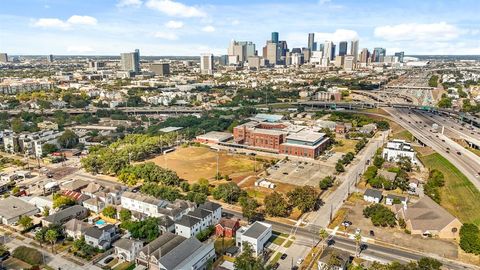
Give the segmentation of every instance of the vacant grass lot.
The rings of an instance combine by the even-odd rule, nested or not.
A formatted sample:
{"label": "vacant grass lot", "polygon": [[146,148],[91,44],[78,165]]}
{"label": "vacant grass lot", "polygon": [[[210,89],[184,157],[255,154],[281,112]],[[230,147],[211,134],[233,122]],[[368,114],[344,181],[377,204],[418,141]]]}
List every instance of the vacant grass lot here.
{"label": "vacant grass lot", "polygon": [[476,225],[480,225],[480,193],[468,179],[465,175],[464,175],[446,159],[437,153],[436,153],[425,156],[420,156],[419,158],[426,167],[430,169],[436,169],[442,172],[445,177],[445,185],[441,190],[441,205],[451,213],[459,218],[463,223],[468,222],[475,223]]}
{"label": "vacant grass lot", "polygon": [[[177,173],[179,177],[187,180],[191,183],[194,183],[201,178],[211,179],[215,178],[217,162],[217,152],[206,147],[182,147],[172,152],[157,157],[151,160],[159,166],[173,170]],[[243,178],[250,175],[254,175],[253,171],[255,164],[254,157],[229,153],[221,151],[219,153],[219,172],[222,176],[226,174],[234,180]],[[256,162],[257,171],[263,167],[259,159],[263,159],[263,157],[257,157],[257,164]]]}
{"label": "vacant grass lot", "polygon": [[351,152],[355,152],[355,145],[356,145],[358,141],[354,140],[346,139],[339,139],[338,141],[340,142],[339,145],[335,145],[332,150],[332,151],[337,152],[346,153]]}

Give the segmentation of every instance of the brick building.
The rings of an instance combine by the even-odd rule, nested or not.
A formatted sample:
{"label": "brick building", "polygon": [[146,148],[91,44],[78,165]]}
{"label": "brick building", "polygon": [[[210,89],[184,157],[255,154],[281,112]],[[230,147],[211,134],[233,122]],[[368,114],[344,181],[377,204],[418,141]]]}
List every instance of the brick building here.
{"label": "brick building", "polygon": [[329,138],[322,133],[311,130],[303,126],[294,125],[287,122],[270,123],[264,122],[251,121],[234,128],[233,133],[235,143],[246,145],[253,148],[261,148],[271,150],[283,154],[313,158],[317,158],[328,145]]}

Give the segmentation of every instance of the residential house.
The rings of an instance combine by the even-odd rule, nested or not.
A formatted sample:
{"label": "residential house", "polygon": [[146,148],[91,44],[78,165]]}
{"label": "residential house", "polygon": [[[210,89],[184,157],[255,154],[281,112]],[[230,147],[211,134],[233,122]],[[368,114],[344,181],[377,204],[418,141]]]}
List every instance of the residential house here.
{"label": "residential house", "polygon": [[380,203],[380,202],[382,199],[383,198],[382,191],[374,189],[368,189],[364,192],[364,196],[363,194],[364,201],[372,203]]}
{"label": "residential house", "polygon": [[386,147],[383,149],[382,154],[383,158],[388,161],[393,162],[397,162],[402,158],[408,158],[411,162],[413,165],[417,164],[417,159],[415,155],[415,153],[410,143],[408,143],[404,140],[393,140],[388,142]]}
{"label": "residential house", "polygon": [[348,252],[331,247],[326,247],[323,251],[317,263],[318,269],[319,270],[327,269],[332,270],[347,270],[349,262],[351,257],[349,252]]}
{"label": "residential house", "polygon": [[407,207],[408,198],[403,196],[399,196],[391,194],[388,194],[386,197],[385,204],[388,205],[401,204],[404,208],[408,208]]}
{"label": "residential house", "polygon": [[79,179],[74,179],[76,180],[71,180],[63,183],[60,187],[61,190],[64,191],[73,191],[80,192],[80,191],[88,186],[90,182],[88,181],[83,180]]}
{"label": "residential house", "polygon": [[88,209],[82,206],[78,205],[75,205],[68,208],[59,211],[46,217],[42,220],[42,225],[46,227],[52,224],[57,225],[61,225],[67,222],[72,219],[83,219],[87,217],[89,213]]}
{"label": "residential house", "polygon": [[25,196],[21,197],[18,197],[28,203],[33,205],[37,207],[38,208],[40,212],[44,212],[46,208],[47,209],[50,209],[51,213],[53,210],[53,201],[50,197],[40,196]]}
{"label": "residential house", "polygon": [[371,124],[367,124],[359,128],[359,132],[365,134],[374,134],[377,129],[377,128],[376,124],[372,123]]}
{"label": "residential house", "polygon": [[239,228],[236,233],[236,246],[240,247],[241,251],[243,251],[243,247],[246,241],[248,243],[252,246],[255,255],[258,256],[263,254],[263,250],[266,244],[272,235],[272,225],[267,223],[257,221],[253,223],[253,224]]}
{"label": "residential house", "polygon": [[215,235],[219,237],[226,237],[230,238],[235,237],[236,231],[240,228],[240,224],[238,219],[236,219],[222,218],[219,222],[215,227]]}
{"label": "residential house", "polygon": [[109,224],[99,228],[94,226],[89,228],[85,230],[84,236],[85,238],[85,242],[89,245],[101,249],[105,250],[109,248],[114,240],[118,238],[117,229],[115,225]]}
{"label": "residential house", "polygon": [[9,225],[13,225],[19,220],[21,216],[31,216],[36,214],[40,211],[37,207],[22,200],[14,196],[10,196],[10,197],[0,200],[0,218],[1,224]]}
{"label": "residential house", "polygon": [[84,234],[86,229],[93,227],[94,226],[86,222],[76,219],[71,219],[71,220],[64,224],[66,235],[73,238],[73,239],[77,239],[81,238]]}
{"label": "residential house", "polygon": [[145,267],[146,269],[153,270],[195,269],[206,270],[208,262],[211,259],[215,260],[215,251],[213,246],[213,242],[202,243],[194,237],[188,238],[166,232],[142,248],[137,257],[136,262],[137,266]]}
{"label": "residential house", "polygon": [[170,217],[166,216],[163,216],[158,218],[159,220],[159,226],[158,224],[161,233],[170,232],[172,232],[172,234],[175,230],[175,223]]}
{"label": "residential house", "polygon": [[221,205],[214,203],[210,202],[206,202],[206,203],[199,205],[199,207],[185,215],[181,219],[175,223],[175,230],[176,234],[181,235],[187,238],[197,235],[200,232],[206,229],[210,226],[214,226],[220,221],[222,208]]}
{"label": "residential house", "polygon": [[134,262],[136,258],[143,246],[143,242],[131,239],[122,238],[112,244],[115,250],[115,255],[122,260],[129,262]]}
{"label": "residential house", "polygon": [[382,177],[386,180],[390,182],[394,182],[397,175],[395,172],[390,172],[382,169],[377,171],[377,176]]}
{"label": "residential house", "polygon": [[102,212],[105,207],[106,207],[105,202],[96,197],[95,197],[87,200],[82,203],[83,206],[93,212],[98,214],[98,213]]}
{"label": "residential house", "polygon": [[421,199],[406,209],[402,207],[398,207],[397,217],[405,219],[406,227],[411,233],[413,235],[434,236],[445,239],[458,239],[460,230],[462,223],[455,217],[430,198],[424,195]]}

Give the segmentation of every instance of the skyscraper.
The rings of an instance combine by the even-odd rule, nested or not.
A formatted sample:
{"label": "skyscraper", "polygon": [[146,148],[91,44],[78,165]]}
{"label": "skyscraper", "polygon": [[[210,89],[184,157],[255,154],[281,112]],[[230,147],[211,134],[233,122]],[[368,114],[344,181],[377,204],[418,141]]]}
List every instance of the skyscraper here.
{"label": "skyscraper", "polygon": [[311,50],[308,48],[302,48],[302,51],[304,62],[310,62],[311,54]]}
{"label": "skyscraper", "polygon": [[209,53],[205,53],[200,55],[200,69],[202,74],[204,74],[213,75],[214,65],[214,58],[213,54]]}
{"label": "skyscraper", "polygon": [[374,48],[373,52],[372,57],[373,62],[383,62],[386,54],[386,50],[383,48],[382,48],[376,47],[378,48]]}
{"label": "skyscraper", "polygon": [[370,58],[370,54],[367,48],[363,48],[360,54],[360,63],[368,63],[368,59]]}
{"label": "skyscraper", "polygon": [[135,73],[135,74],[139,74],[140,72],[140,56],[138,48],[137,50],[136,48],[135,52],[125,53],[121,53],[121,66],[122,70],[127,71],[131,71]]}
{"label": "skyscraper", "polygon": [[347,41],[343,41],[339,42],[339,56],[345,56],[347,53],[347,48],[348,44]]}
{"label": "skyscraper", "polygon": [[331,55],[330,60],[331,60],[335,59],[336,51],[336,45],[332,43],[331,51]]}
{"label": "skyscraper", "polygon": [[403,63],[404,57],[404,53],[403,51],[401,52],[397,52],[394,54],[397,58],[398,56],[398,62]]}
{"label": "skyscraper", "polygon": [[277,32],[272,32],[271,35],[271,42],[274,43],[278,43],[279,41],[279,33]]}
{"label": "skyscraper", "polygon": [[358,58],[359,50],[359,40],[352,40],[350,44],[350,56],[351,54],[354,58],[354,63],[356,63]]}
{"label": "skyscraper", "polygon": [[54,62],[54,59],[52,54],[51,54],[47,56],[47,61],[50,63]]}
{"label": "skyscraper", "polygon": [[334,50],[332,51],[334,45],[333,42],[329,41],[327,41],[324,43],[323,52],[323,57],[324,59],[328,59],[329,61],[333,59],[334,54]]}
{"label": "skyscraper", "polygon": [[314,38],[314,33],[309,33],[308,36],[308,49],[310,49],[310,51],[314,51],[315,48],[314,47],[315,43]]}
{"label": "skyscraper", "polygon": [[8,62],[8,57],[7,53],[0,53],[0,63],[4,63]]}
{"label": "skyscraper", "polygon": [[246,62],[249,56],[255,56],[256,52],[255,45],[253,42],[249,41],[232,41],[229,46],[228,51],[228,55],[231,56],[238,56],[238,61],[242,62]]}
{"label": "skyscraper", "polygon": [[267,41],[266,48],[265,53],[266,51],[266,57],[264,54],[264,58],[268,60],[271,65],[273,65],[277,64],[280,57],[279,56],[278,44],[270,41]]}

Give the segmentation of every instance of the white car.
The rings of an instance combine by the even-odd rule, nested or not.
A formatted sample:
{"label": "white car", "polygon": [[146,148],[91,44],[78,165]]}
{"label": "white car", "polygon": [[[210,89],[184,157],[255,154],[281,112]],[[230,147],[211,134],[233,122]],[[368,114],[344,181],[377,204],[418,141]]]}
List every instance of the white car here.
{"label": "white car", "polygon": [[361,229],[359,228],[358,228],[355,230],[355,234],[360,234],[361,233]]}
{"label": "white car", "polygon": [[297,261],[298,266],[299,265],[303,263],[304,259],[303,258],[299,258]]}

